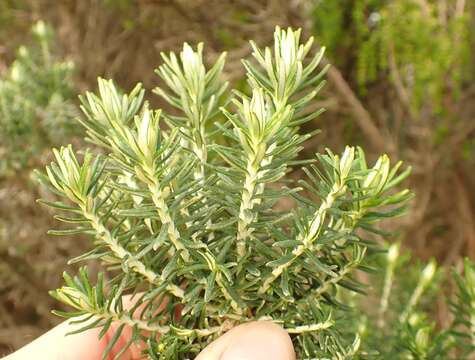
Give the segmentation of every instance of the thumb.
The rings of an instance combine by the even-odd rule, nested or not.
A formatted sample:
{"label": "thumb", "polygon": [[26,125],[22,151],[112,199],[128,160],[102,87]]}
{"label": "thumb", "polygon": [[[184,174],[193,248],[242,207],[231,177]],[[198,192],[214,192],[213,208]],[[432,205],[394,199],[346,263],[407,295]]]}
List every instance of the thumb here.
{"label": "thumb", "polygon": [[286,331],[279,326],[270,322],[260,321],[240,325],[232,329],[212,343],[197,356],[196,360],[291,360],[295,360],[295,354],[291,340]]}

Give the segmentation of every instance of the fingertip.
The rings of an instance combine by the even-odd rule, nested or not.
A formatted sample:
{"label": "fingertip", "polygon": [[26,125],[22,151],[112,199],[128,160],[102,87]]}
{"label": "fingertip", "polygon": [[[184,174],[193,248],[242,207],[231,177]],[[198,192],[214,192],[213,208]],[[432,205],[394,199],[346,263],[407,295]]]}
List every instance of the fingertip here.
{"label": "fingertip", "polygon": [[287,332],[279,326],[270,322],[259,321],[241,325],[233,329],[211,344],[197,357],[197,360],[295,360],[295,354],[292,342]]}
{"label": "fingertip", "polygon": [[238,335],[234,340],[225,350],[219,360],[266,360],[270,359],[277,360],[295,360],[295,354],[292,342],[287,332],[279,326],[270,322],[256,322],[248,324],[241,329]]}

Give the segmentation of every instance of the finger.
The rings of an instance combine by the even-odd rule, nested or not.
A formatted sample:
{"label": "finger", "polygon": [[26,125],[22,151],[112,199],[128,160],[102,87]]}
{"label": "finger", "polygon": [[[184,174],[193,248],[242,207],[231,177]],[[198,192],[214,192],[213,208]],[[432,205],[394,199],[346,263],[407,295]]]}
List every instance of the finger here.
{"label": "finger", "polygon": [[55,360],[61,360],[100,359],[104,347],[100,348],[98,345],[98,337],[99,329],[90,330],[85,332],[69,336],[65,335],[74,329],[66,322],[63,322],[26,346],[14,353],[6,357],[4,360],[18,360],[35,359],[44,360],[48,359]]}
{"label": "finger", "polygon": [[236,327],[229,331],[212,343],[197,356],[196,360],[295,360],[295,354],[291,340],[287,332],[279,326],[270,322],[259,321],[245,324]]}
{"label": "finger", "polygon": [[[24,360],[28,359],[49,360],[100,360],[104,351],[111,339],[120,324],[116,323],[112,323],[106,334],[99,341],[100,328],[88,330],[77,334],[67,335],[69,333],[79,328],[85,324],[72,325],[65,321],[41,336],[16,352],[3,359],[4,360]],[[147,346],[142,342],[133,342],[121,357],[121,360],[132,360],[142,359],[141,354],[142,350]],[[113,358],[115,354],[119,353],[132,337],[132,329],[125,326],[117,342],[112,349],[109,357]],[[133,298],[129,296],[123,296],[123,303],[125,308],[132,308],[135,302],[138,297]],[[165,300],[156,311],[159,311],[166,306],[167,300]],[[144,306],[139,306],[135,313],[138,315]]]}

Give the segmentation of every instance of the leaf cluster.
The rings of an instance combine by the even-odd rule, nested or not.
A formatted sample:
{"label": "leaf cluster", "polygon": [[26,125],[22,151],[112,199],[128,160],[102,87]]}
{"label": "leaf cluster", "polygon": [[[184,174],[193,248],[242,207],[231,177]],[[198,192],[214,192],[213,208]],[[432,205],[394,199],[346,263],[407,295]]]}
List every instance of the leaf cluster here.
{"label": "leaf cluster", "polygon": [[[201,43],[194,49],[186,43],[180,54],[161,54],[164,62],[156,71],[164,83],[153,91],[176,108],[173,113],[150,109],[140,83],[130,93],[123,93],[109,80],[99,79],[98,94],[87,92],[81,99],[84,116],[81,120],[89,140],[101,149],[77,153],[69,146],[54,150],[55,159],[38,178],[62,201],[41,201],[58,210],[57,219],[71,224],[71,229],[51,232],[57,235],[83,233],[91,236],[93,244],[91,251],[70,261],[101,260],[107,269],[93,284],[84,268],[76,277],[65,274],[65,285],[53,292],[53,296],[72,307],[72,312],[59,314],[82,324],[83,328],[102,327],[102,337],[114,321],[120,325],[112,338],[115,342],[125,327],[133,329],[131,342],[145,341],[150,359],[183,359],[195,356],[210,342],[233,326],[253,320],[268,320],[283,326],[292,338],[299,358],[350,358],[358,352],[360,341],[358,334],[348,339],[336,324],[335,312],[349,308],[338,299],[342,288],[364,293],[364,287],[354,275],[356,270],[370,271],[365,259],[376,248],[371,236],[381,233],[377,224],[382,220],[400,215],[412,194],[407,190],[395,190],[411,169],[401,170],[401,162],[393,165],[385,154],[369,165],[362,149],[348,146],[340,156],[329,150],[310,159],[300,159],[299,154],[304,142],[315,134],[302,134],[300,126],[316,118],[322,112],[306,110],[323,84],[324,68],[317,71],[324,49],[314,54],[311,50],[313,38],[301,44],[299,30],[276,28],[273,48],[260,48],[251,41],[252,59],[243,61],[251,93],[227,92],[227,83],[223,80],[224,54],[208,67],[204,63]],[[299,169],[305,175],[298,181],[291,180],[286,174]],[[133,296],[135,306],[126,309],[122,300],[125,294]],[[103,353],[106,358],[113,344]]]}

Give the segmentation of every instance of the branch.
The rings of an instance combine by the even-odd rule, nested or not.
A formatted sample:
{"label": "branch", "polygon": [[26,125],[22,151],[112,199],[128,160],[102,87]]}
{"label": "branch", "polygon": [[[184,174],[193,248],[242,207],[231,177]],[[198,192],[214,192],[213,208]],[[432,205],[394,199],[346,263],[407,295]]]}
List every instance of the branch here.
{"label": "branch", "polygon": [[[371,115],[366,109],[357,97],[347,82],[343,77],[340,71],[332,65],[327,72],[328,79],[332,82],[341,98],[345,102],[351,107],[356,123],[367,137],[369,142],[374,148],[380,152],[386,152],[393,153],[395,149],[393,142],[382,134]],[[321,63],[325,65],[329,62],[324,58]]]}
{"label": "branch", "polygon": [[[147,267],[140,261],[134,257],[134,255],[127,251],[112,234],[101,222],[95,214],[83,210],[84,217],[89,220],[97,235],[110,249],[119,259],[128,259],[126,260],[127,265],[137,273],[143,276],[148,282],[157,286],[160,286],[162,281],[159,275]],[[183,290],[175,285],[168,285],[167,290],[178,298],[183,298],[184,294]]]}

